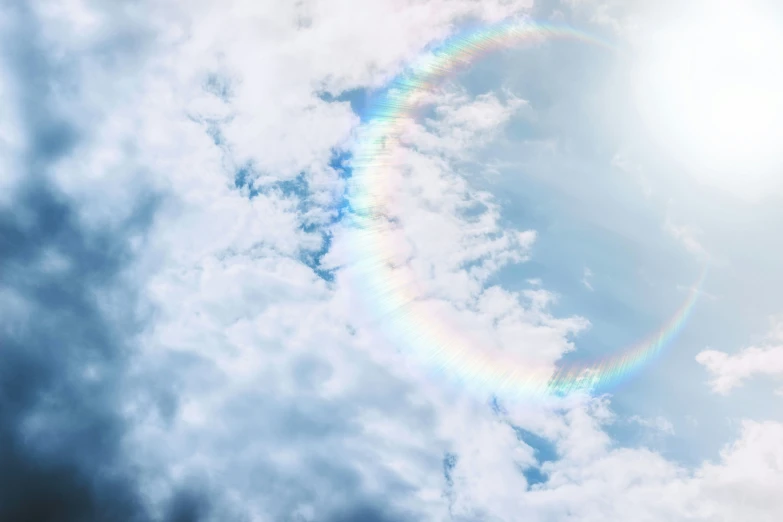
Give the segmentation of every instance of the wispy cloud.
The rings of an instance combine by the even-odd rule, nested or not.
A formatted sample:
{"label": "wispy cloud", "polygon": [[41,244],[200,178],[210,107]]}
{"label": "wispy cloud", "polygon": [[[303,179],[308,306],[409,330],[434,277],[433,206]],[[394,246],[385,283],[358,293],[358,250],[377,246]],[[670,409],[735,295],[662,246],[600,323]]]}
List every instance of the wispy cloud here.
{"label": "wispy cloud", "polygon": [[686,225],[675,222],[671,215],[671,212],[668,212],[664,224],[664,230],[672,237],[681,243],[686,250],[695,256],[702,260],[708,259],[709,255],[707,251],[701,243],[698,238],[700,231],[697,227],[690,225]]}
{"label": "wispy cloud", "polygon": [[587,267],[585,267],[583,272],[582,283],[589,291],[594,291],[594,289],[591,282],[593,277],[593,273],[591,269]]}
{"label": "wispy cloud", "polygon": [[652,418],[643,417],[638,415],[634,415],[628,420],[631,422],[639,425],[643,427],[657,431],[667,435],[674,435],[674,426],[669,420],[664,417],[660,416]]}

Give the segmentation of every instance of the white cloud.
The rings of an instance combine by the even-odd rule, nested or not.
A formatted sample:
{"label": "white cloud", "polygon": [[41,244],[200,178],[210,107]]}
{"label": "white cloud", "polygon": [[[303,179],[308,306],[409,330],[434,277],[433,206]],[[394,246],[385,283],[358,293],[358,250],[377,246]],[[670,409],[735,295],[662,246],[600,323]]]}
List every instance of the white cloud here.
{"label": "white cloud", "polygon": [[581,282],[589,291],[594,291],[591,281],[594,275],[591,269],[586,266],[583,271],[583,277]]}
{"label": "white cloud", "polygon": [[638,415],[634,415],[628,420],[646,428],[652,429],[668,435],[674,435],[674,428],[671,422],[667,419],[665,417],[659,416],[651,418],[642,417]]}
{"label": "white cloud", "polygon": [[773,522],[777,520],[782,504],[777,494],[783,480],[783,447],[779,444],[783,423],[744,421],[739,439],[723,449],[717,462],[706,462],[692,471],[666,460],[660,455],[645,449],[612,448],[604,438],[600,423],[591,420],[586,411],[577,409],[569,414],[584,419],[576,432],[581,439],[597,438],[596,442],[573,454],[562,451],[562,459],[545,464],[542,468],[548,475],[548,481],[523,496],[524,514],[533,520],[556,521],[570,517],[576,520],[593,521],[603,520],[682,521],[690,520],[726,522],[749,519]]}
{"label": "white cloud", "polygon": [[706,260],[710,257],[707,251],[698,239],[701,232],[697,227],[689,225],[685,225],[675,222],[671,215],[671,210],[668,211],[664,225],[664,230],[672,237],[681,243],[687,251],[701,260]]}
{"label": "white cloud", "polygon": [[715,350],[704,350],[698,354],[696,360],[706,367],[711,376],[710,385],[715,393],[727,394],[747,379],[757,375],[783,376],[783,336],[781,332],[783,328],[783,321],[778,319],[773,321],[772,328],[764,342],[761,346],[750,346],[733,355]]}
{"label": "white cloud", "polygon": [[[150,411],[138,397],[129,403],[130,413],[141,423],[133,441],[141,460],[153,466],[150,496],[167,490],[161,485],[179,478],[163,468],[180,469],[179,473],[227,477],[222,479],[223,503],[241,502],[243,512],[275,519],[295,513],[340,512],[363,499],[399,513],[426,513],[431,520],[445,518],[444,488],[453,488],[452,511],[513,509],[518,492],[527,489],[520,467],[533,465],[532,450],[486,408],[454,390],[449,376],[433,382],[433,370],[399,355],[371,313],[363,313],[350,268],[339,271],[333,286],[324,282],[297,258],[297,247],[310,241],[297,230],[297,209],[274,191],[262,192],[250,200],[222,184],[222,168],[201,171],[201,183],[187,188],[175,214],[160,222],[152,250],[165,261],[148,286],[159,319],[145,337],[146,350],[138,368],[139,380],[183,359],[170,391],[182,404],[172,419]],[[406,163],[417,175],[399,180],[395,211],[406,233],[404,242],[410,274],[443,304],[446,317],[492,345],[498,345],[549,366],[571,346],[565,336],[583,326],[581,320],[555,319],[545,311],[550,299],[542,289],[529,296],[516,296],[496,287],[484,290],[483,281],[505,263],[526,260],[535,234],[499,228],[499,211],[487,194],[475,194],[460,175],[448,167],[448,152],[442,153],[446,163],[429,161],[423,152],[409,152]],[[462,97],[453,109],[460,115],[463,132],[486,133],[489,129],[485,121],[472,122],[464,105],[492,103],[485,96],[475,101]],[[341,266],[352,232],[337,227],[329,262]],[[453,134],[439,135],[435,121],[431,131],[423,130],[420,138],[442,151],[465,151],[449,147]],[[459,456],[449,487],[444,481],[442,459],[449,451]],[[486,209],[478,218],[465,218],[461,211],[471,198],[479,198]],[[512,484],[498,505],[497,488]],[[201,187],[210,176],[217,179],[206,193]],[[491,473],[504,475],[503,483],[486,479]]]}
{"label": "white cloud", "polygon": [[759,423],[747,421],[743,423],[741,438],[722,451],[720,464],[707,464],[697,473],[696,478],[699,482],[700,492],[707,501],[704,511],[709,511],[711,516],[720,521],[745,520],[749,519],[775,521],[783,508],[783,500],[778,493],[783,485],[783,450],[780,441],[783,436],[783,424],[772,422]]}

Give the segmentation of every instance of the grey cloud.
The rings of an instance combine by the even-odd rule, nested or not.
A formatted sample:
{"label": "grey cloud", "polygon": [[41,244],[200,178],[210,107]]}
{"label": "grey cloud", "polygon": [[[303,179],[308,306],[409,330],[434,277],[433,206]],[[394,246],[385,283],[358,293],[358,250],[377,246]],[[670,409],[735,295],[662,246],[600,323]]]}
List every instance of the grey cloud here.
{"label": "grey cloud", "polygon": [[350,511],[337,513],[328,518],[327,522],[397,522],[408,521],[412,518],[406,518],[397,514],[389,513],[371,505],[362,505],[354,507]]}
{"label": "grey cloud", "polygon": [[[133,337],[139,326],[133,312],[138,295],[120,280],[120,275],[133,259],[127,238],[144,233],[154,217],[158,199],[153,193],[139,200],[121,227],[96,232],[83,229],[73,203],[50,182],[51,171],[58,160],[75,153],[87,138],[88,122],[68,120],[55,93],[66,83],[73,85],[73,71],[51,57],[41,44],[41,29],[26,3],[17,3],[4,13],[12,17],[14,30],[3,38],[7,69],[12,81],[20,126],[27,145],[19,154],[20,182],[12,195],[12,205],[0,211],[0,294],[4,294],[0,338],[0,521],[29,522],[61,521],[70,522],[151,520],[133,474],[121,451],[126,426],[117,408],[125,368],[133,347]],[[207,506],[187,492],[175,497],[167,512],[168,520],[179,522],[200,520]],[[100,300],[108,294],[126,309],[108,312]]]}
{"label": "grey cloud", "polygon": [[[16,206],[0,214],[0,283],[2,290],[19,296],[30,313],[15,317],[12,310],[5,318],[0,340],[4,352],[0,365],[0,459],[3,463],[0,479],[0,520],[137,520],[141,510],[133,488],[117,469],[123,424],[114,410],[116,381],[120,380],[132,322],[120,325],[103,315],[95,294],[116,286],[116,275],[127,261],[128,254],[123,231],[94,235],[81,230],[70,205],[43,182],[34,181],[21,187]],[[56,251],[66,262],[64,270],[48,271],[41,268],[40,258],[48,250]],[[128,227],[143,227],[151,213],[145,208]],[[92,379],[83,376],[89,368],[98,375]],[[134,297],[122,290],[129,305]]]}

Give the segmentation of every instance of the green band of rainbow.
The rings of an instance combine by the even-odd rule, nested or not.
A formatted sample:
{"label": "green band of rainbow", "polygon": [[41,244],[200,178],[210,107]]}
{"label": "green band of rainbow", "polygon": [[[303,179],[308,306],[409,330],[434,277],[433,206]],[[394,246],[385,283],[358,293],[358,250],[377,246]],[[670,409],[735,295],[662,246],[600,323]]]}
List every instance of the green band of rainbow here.
{"label": "green band of rainbow", "polygon": [[389,238],[387,221],[383,215],[384,204],[392,191],[388,186],[387,169],[394,167],[393,156],[404,122],[410,121],[425,95],[461,66],[467,65],[493,50],[555,38],[575,40],[611,49],[611,45],[596,37],[569,27],[535,23],[525,19],[517,19],[486,27],[475,28],[452,37],[416,60],[375,99],[365,116],[368,122],[354,151],[349,202],[356,224],[354,245],[358,250],[361,292],[371,300],[371,306],[380,308],[379,313],[394,340],[423,360],[464,383],[491,393],[515,396],[546,395],[604,388],[632,374],[655,358],[681,330],[691,313],[707,273],[706,268],[674,315],[655,333],[644,341],[609,358],[589,364],[567,366],[557,369],[546,365],[534,368],[512,357],[481,349],[430,307],[421,303],[418,285],[407,276],[387,265],[399,243]]}

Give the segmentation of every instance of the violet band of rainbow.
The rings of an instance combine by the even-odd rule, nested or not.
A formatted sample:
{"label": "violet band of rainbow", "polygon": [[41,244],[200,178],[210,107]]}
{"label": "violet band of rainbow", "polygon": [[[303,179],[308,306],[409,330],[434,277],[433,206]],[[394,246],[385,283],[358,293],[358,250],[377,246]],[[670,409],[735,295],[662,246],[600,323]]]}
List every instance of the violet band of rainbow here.
{"label": "violet band of rainbow", "polygon": [[404,123],[411,120],[427,95],[458,69],[468,65],[490,52],[523,44],[556,39],[574,40],[612,50],[613,46],[601,39],[568,26],[536,23],[528,19],[516,19],[489,26],[473,28],[453,36],[415,60],[374,99],[365,115],[366,124],[353,152],[351,163],[352,173],[348,193],[348,203],[355,226],[353,243],[358,261],[360,293],[378,317],[382,317],[387,332],[406,350],[428,365],[467,385],[489,393],[514,397],[539,396],[604,389],[629,377],[657,358],[681,331],[691,314],[708,272],[706,266],[675,313],[655,332],[644,340],[603,359],[581,364],[532,367],[494,350],[485,350],[468,341],[463,332],[426,308],[417,305],[417,283],[387,265],[398,245],[389,239],[383,207],[392,190],[388,185],[387,169],[394,168],[394,155]]}

